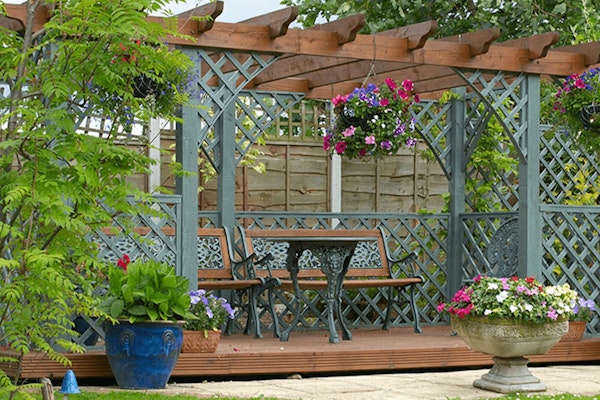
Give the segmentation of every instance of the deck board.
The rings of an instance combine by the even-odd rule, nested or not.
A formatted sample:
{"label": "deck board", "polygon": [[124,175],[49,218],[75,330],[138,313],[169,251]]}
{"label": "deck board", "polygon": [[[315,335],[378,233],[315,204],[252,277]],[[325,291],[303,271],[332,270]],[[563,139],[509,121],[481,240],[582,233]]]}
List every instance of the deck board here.
{"label": "deck board", "polygon": [[[452,336],[449,326],[423,327],[423,334],[413,333],[412,327],[384,330],[353,330],[353,340],[334,344],[328,343],[328,332],[292,332],[287,343],[266,335],[262,340],[240,334],[223,336],[216,352],[205,354],[182,353],[172,374],[173,378],[181,377],[202,379],[222,377],[235,378],[270,376],[283,376],[293,374],[314,375],[349,372],[397,372],[415,370],[436,370],[490,366],[492,362],[491,356],[470,350],[458,336]],[[112,374],[105,354],[97,351],[71,355],[72,365],[67,368],[39,354],[28,355],[23,366],[23,378],[36,379],[43,377],[58,378],[63,376],[67,369],[72,369],[78,378],[111,378]],[[586,363],[600,360],[600,338],[586,338],[580,342],[560,342],[546,355],[530,357],[530,365],[570,363]]]}

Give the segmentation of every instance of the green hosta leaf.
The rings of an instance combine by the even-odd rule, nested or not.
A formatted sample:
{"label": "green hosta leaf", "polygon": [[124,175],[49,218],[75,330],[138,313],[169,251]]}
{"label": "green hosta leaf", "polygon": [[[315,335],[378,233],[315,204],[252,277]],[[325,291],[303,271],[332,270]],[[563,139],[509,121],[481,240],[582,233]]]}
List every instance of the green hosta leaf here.
{"label": "green hosta leaf", "polygon": [[141,305],[133,305],[135,306],[128,307],[127,310],[128,313],[133,315],[140,316],[149,315],[151,309],[145,306]]}
{"label": "green hosta leaf", "polygon": [[113,317],[114,318],[118,318],[123,312],[124,308],[124,304],[123,300],[119,299],[115,299],[110,306],[110,308],[109,315]]}
{"label": "green hosta leaf", "polygon": [[150,319],[150,320],[154,321],[159,319],[163,319],[164,318],[159,318],[159,313],[154,309],[150,308],[146,311],[148,311],[148,315]]}
{"label": "green hosta leaf", "polygon": [[178,279],[178,277],[176,276],[167,276],[162,279],[161,286],[164,288],[173,288],[177,287]]}

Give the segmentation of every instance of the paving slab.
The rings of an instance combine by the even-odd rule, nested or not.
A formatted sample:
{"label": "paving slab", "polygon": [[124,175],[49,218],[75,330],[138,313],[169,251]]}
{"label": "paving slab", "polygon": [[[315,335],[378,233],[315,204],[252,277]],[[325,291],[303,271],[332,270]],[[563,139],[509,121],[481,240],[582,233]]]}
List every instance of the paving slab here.
{"label": "paving slab", "polygon": [[[503,395],[477,388],[471,384],[490,369],[467,370],[440,372],[394,373],[303,378],[296,375],[289,378],[239,381],[210,381],[194,383],[181,383],[173,382],[160,392],[172,394],[187,394],[203,398],[216,395],[245,398],[275,398],[283,400],[362,400],[366,399],[389,400],[445,400],[452,399],[471,400],[492,399]],[[592,396],[600,395],[600,365],[568,365],[560,366],[531,367],[530,372],[548,386],[544,394],[558,394],[567,393]],[[84,390],[119,391],[113,387],[79,387]]]}

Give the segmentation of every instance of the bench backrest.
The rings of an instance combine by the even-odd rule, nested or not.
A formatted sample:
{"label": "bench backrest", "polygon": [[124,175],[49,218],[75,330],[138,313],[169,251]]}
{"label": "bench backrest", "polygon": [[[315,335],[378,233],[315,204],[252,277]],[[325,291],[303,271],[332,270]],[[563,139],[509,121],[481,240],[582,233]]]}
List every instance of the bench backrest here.
{"label": "bench backrest", "polygon": [[222,228],[198,228],[197,239],[198,278],[200,280],[225,279],[232,279],[232,256],[226,231]]}
{"label": "bench backrest", "polygon": [[[386,250],[381,230],[319,230],[304,229],[244,230],[240,227],[240,233],[247,254],[255,253],[259,259],[270,253],[274,256],[270,264],[273,276],[280,278],[290,277],[286,268],[289,243],[285,241],[285,237],[323,237],[327,238],[346,237],[360,238],[349,266],[347,277],[389,277],[390,273]],[[324,276],[319,267],[319,260],[307,249],[299,259],[299,278],[315,278]],[[265,268],[258,268],[257,273],[261,275],[266,273]]]}
{"label": "bench backrest", "polygon": [[[102,234],[111,239],[108,246],[106,241],[100,242],[101,252],[101,257],[107,261],[114,263],[125,254],[129,255],[132,261],[138,258],[147,258],[148,251],[157,259],[170,265],[175,265],[175,250],[169,246],[174,246],[175,240],[175,228],[169,227],[163,227],[158,233],[146,227],[141,227],[133,230],[134,234],[138,235],[142,238],[139,242],[127,235],[123,235],[120,231],[110,228],[102,228]],[[229,242],[228,233],[224,228],[199,228],[197,234],[197,246],[198,280],[232,279],[232,260],[234,256]]]}

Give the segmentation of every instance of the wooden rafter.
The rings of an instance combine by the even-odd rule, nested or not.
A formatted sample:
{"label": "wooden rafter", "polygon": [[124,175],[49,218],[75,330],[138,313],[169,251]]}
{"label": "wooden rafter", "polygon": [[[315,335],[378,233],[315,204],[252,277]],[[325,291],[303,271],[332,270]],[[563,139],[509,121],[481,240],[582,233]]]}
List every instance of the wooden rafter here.
{"label": "wooden rafter", "polygon": [[[270,67],[253,82],[254,85],[259,86],[265,83],[288,77],[301,77],[305,79],[311,80],[312,76],[307,74],[325,71],[328,75],[335,69],[343,68],[355,71],[359,71],[370,68],[373,60],[370,61],[331,57],[292,56],[283,58]],[[413,50],[422,47],[425,43],[427,38],[435,32],[438,24],[434,21],[426,21],[428,22],[408,26],[378,33],[376,35],[405,39],[407,50]],[[315,76],[313,79],[318,80]]]}
{"label": "wooden rafter", "polygon": [[438,40],[441,41],[448,41],[462,44],[468,47],[470,56],[472,57],[487,53],[492,42],[496,40],[500,35],[500,29],[495,28],[485,30],[465,33],[453,36],[445,37]]}
{"label": "wooden rafter", "polygon": [[[414,81],[418,91],[425,92],[442,90],[463,84],[452,72],[454,68],[561,76],[583,71],[591,65],[600,63],[600,41],[558,48],[551,48],[558,41],[558,33],[553,32],[497,43],[500,31],[495,28],[436,39],[430,37],[438,27],[434,20],[369,35],[358,33],[365,23],[364,15],[354,15],[307,29],[289,28],[299,12],[296,7],[289,7],[236,23],[219,22],[218,18],[223,11],[224,1],[215,1],[177,15],[179,32],[187,36],[167,37],[169,44],[201,47],[217,55],[225,51],[238,54],[241,60],[250,52],[280,55],[279,59],[245,86],[262,90],[299,91],[310,97],[328,98],[333,94],[342,93],[366,82],[376,82],[386,77],[407,78]],[[27,21],[26,4],[15,5],[7,4],[7,16],[0,19],[0,24],[14,30],[23,29]],[[35,16],[33,31],[41,30],[49,17],[48,9],[40,8]],[[204,20],[195,17],[210,16]],[[162,18],[150,17],[158,22]],[[235,67],[225,65],[224,70]]]}
{"label": "wooden rafter", "polygon": [[221,0],[216,2],[212,2],[192,9],[177,15],[178,19],[188,19],[196,22],[195,32],[198,33],[204,32],[212,29],[215,20],[222,13],[224,4]]}
{"label": "wooden rafter", "polygon": [[289,7],[284,9],[266,14],[242,21],[243,23],[257,25],[265,25],[269,26],[269,37],[272,39],[283,36],[287,33],[289,26],[296,18],[298,14],[298,10],[297,7]]}
{"label": "wooden rafter", "polygon": [[528,50],[530,60],[540,59],[546,56],[551,46],[559,40],[559,34],[556,32],[548,32],[543,34],[506,41],[498,44],[500,46],[506,46],[516,48],[523,48]]}

